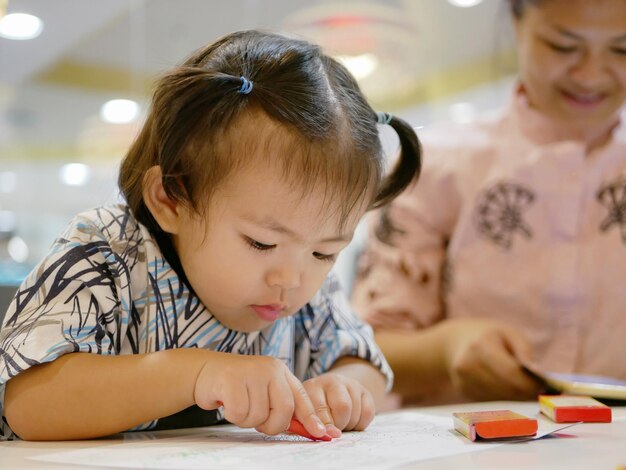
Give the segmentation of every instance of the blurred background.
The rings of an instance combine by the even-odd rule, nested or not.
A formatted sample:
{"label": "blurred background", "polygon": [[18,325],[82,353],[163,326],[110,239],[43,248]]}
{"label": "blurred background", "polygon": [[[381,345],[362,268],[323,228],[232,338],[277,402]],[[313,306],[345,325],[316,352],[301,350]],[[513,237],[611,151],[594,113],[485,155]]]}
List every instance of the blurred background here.
{"label": "blurred background", "polygon": [[[515,71],[513,36],[505,0],[227,0],[0,0],[0,310],[3,314],[11,295],[75,213],[117,200],[116,175],[119,162],[143,121],[155,76],[178,63],[196,49],[226,33],[247,28],[269,29],[315,41],[346,65],[356,77],[374,107],[404,117],[417,128],[442,120],[462,121],[503,105]],[[349,286],[353,247],[340,260],[336,269]]]}

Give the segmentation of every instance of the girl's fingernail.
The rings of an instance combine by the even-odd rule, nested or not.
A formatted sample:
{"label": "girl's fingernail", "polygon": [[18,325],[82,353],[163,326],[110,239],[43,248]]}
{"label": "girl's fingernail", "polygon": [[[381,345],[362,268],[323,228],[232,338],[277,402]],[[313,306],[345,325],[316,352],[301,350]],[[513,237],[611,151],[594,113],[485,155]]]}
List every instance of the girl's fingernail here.
{"label": "girl's fingernail", "polygon": [[326,428],[322,422],[319,418],[316,418],[315,423],[316,421],[316,426],[317,430],[321,433],[326,433]]}
{"label": "girl's fingernail", "polygon": [[342,435],[342,431],[335,426],[331,424],[327,425],[326,424],[325,430],[328,435],[334,438],[338,438]]}

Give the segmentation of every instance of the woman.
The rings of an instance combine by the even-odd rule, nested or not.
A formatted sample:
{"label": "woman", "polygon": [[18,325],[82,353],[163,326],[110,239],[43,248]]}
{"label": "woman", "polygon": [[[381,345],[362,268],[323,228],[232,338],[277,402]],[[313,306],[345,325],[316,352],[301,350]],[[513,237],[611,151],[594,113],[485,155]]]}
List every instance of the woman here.
{"label": "woman", "polygon": [[524,369],[530,364],[543,370],[600,374],[626,379],[623,342],[626,332],[623,280],[626,275],[626,125],[620,112],[626,97],[626,0],[519,0],[510,2],[517,40],[519,81],[508,108],[501,116],[464,125],[435,127],[420,134],[426,156],[421,181],[375,216],[353,296],[357,311],[376,328],[376,337],[396,373],[395,390],[408,402],[532,398],[540,386]]}

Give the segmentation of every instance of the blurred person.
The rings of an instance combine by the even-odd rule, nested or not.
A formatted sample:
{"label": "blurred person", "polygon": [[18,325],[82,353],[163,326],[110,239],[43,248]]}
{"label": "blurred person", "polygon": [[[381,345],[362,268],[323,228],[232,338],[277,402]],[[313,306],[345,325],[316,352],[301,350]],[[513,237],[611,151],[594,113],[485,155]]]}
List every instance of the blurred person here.
{"label": "blurred person", "polygon": [[433,126],[419,134],[424,147],[424,169],[420,181],[387,206],[372,214],[368,244],[361,258],[352,300],[356,311],[375,328],[376,338],[395,372],[395,389],[405,403],[435,403],[472,400],[527,399],[535,397],[542,385],[524,370],[527,364],[545,371],[596,374],[626,379],[623,342],[626,334],[623,281],[626,276],[626,127],[623,110],[626,93],[626,0],[513,0],[509,3],[516,35],[519,80],[504,112],[466,124]]}

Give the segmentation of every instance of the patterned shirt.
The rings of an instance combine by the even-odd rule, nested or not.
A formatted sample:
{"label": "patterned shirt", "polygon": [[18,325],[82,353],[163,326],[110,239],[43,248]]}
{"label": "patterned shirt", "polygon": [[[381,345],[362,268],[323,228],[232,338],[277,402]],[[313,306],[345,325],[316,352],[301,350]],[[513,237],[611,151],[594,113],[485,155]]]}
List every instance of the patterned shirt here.
{"label": "patterned shirt", "polygon": [[[329,276],[315,296],[294,315],[279,320],[261,331],[246,333],[227,329],[209,312],[167,261],[150,232],[134,218],[126,206],[116,205],[97,209],[76,216],[62,236],[56,240],[47,256],[28,276],[18,290],[6,314],[0,334],[0,411],[3,410],[4,392],[7,381],[31,366],[52,361],[67,353],[82,352],[106,355],[139,354],[176,348],[199,348],[245,355],[265,355],[281,359],[299,379],[304,380],[325,373],[341,356],[354,356],[369,361],[387,377],[389,388],[392,380],[391,370],[373,340],[371,329],[355,317],[334,276]],[[2,414],[0,439],[15,437]],[[156,420],[134,428],[140,430],[159,428]]]}
{"label": "patterned shirt", "polygon": [[361,260],[354,293],[354,308],[375,327],[414,329],[428,327],[444,318],[479,317],[494,319],[519,329],[533,346],[534,361],[545,370],[607,375],[625,379],[626,296],[623,283],[626,278],[626,126],[623,118],[613,130],[610,141],[588,153],[583,142],[562,139],[559,128],[529,107],[522,92],[517,94],[505,111],[466,125],[436,125],[420,134],[426,159],[419,183],[373,216],[368,247]]}

